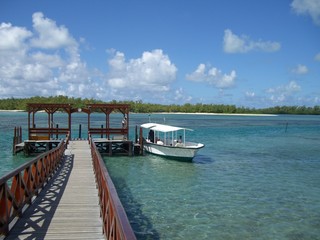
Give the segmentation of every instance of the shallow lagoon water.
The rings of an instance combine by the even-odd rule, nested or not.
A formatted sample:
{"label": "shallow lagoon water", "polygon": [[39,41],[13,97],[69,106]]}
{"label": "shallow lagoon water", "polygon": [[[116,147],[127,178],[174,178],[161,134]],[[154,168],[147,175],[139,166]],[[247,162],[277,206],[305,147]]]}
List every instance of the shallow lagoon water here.
{"label": "shallow lagoon water", "polygon": [[195,129],[187,135],[194,140],[199,140],[207,145],[191,163],[180,162],[151,155],[129,158],[105,158],[106,164],[121,197],[133,227],[139,239],[316,239],[320,237],[320,118],[316,116],[278,116],[268,117],[181,115],[153,115],[160,123],[164,118],[167,124],[173,124]]}
{"label": "shallow lagoon water", "polygon": [[[199,155],[190,163],[165,159],[152,155],[129,157],[104,157],[109,172],[113,180],[138,239],[320,239],[320,116],[278,116],[268,117],[236,116],[153,114],[149,117],[153,121],[192,128],[194,132],[188,132],[189,140],[198,140],[206,144],[205,148],[200,150]],[[21,155],[12,156],[11,150],[13,127],[19,125],[26,127],[27,113],[6,113],[0,112],[0,149],[1,163],[0,171],[1,175],[27,160]],[[148,121],[149,116],[145,114],[130,114],[130,139],[134,138],[134,125]],[[76,115],[73,130],[75,138],[77,134],[77,124],[82,123],[85,129],[86,114]],[[95,119],[96,125],[103,124],[104,117],[98,114]],[[115,117],[115,122],[121,122],[121,115]],[[45,113],[42,121],[46,123]],[[24,138],[27,130],[23,128]]]}

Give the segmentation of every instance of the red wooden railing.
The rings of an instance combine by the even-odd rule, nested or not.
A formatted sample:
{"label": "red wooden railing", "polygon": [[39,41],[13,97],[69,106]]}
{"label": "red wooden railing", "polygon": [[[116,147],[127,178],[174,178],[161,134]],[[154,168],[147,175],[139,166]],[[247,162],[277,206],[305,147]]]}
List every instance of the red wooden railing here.
{"label": "red wooden railing", "polygon": [[110,135],[121,135],[128,139],[128,129],[126,128],[111,128],[105,129],[107,128],[90,128],[89,131],[91,135],[99,135],[103,136],[104,135],[109,139],[110,139]]}
{"label": "red wooden railing", "polygon": [[59,135],[66,135],[69,133],[69,129],[67,128],[29,128],[29,140],[48,140],[57,136],[58,139]]}
{"label": "red wooden railing", "polygon": [[108,173],[107,169],[101,156],[95,144],[89,134],[89,139],[91,146],[91,150],[93,162],[98,188],[100,205],[101,211],[101,215],[103,222],[103,231],[106,238],[107,239],[121,240],[128,239],[136,239],[124,209],[117,194],[115,187]]}
{"label": "red wooden railing", "polygon": [[15,217],[17,217],[21,215],[26,206],[31,204],[34,196],[37,196],[42,188],[55,171],[63,157],[64,153],[69,138],[68,134],[66,140],[62,140],[57,147],[40,155],[4,176],[5,177],[0,178],[0,235],[7,235],[9,231],[9,225]]}

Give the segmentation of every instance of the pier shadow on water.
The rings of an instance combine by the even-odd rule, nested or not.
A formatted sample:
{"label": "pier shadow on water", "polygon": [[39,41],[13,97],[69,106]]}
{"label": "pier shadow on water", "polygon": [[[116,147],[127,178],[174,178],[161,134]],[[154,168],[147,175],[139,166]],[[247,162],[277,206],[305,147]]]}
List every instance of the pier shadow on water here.
{"label": "pier shadow on water", "polygon": [[73,167],[74,155],[66,155],[62,162],[62,165],[53,176],[39,194],[33,203],[32,203],[18,220],[11,230],[9,234],[5,239],[7,240],[12,239],[33,239],[37,240],[44,239],[56,210],[59,204],[60,200],[63,195],[65,189]]}
{"label": "pier shadow on water", "polygon": [[112,179],[116,186],[118,193],[120,199],[122,203],[128,217],[130,223],[137,239],[140,240],[160,240],[160,235],[154,227],[150,219],[143,213],[142,208],[142,204],[136,201],[133,196],[128,186],[123,178],[116,178]]}

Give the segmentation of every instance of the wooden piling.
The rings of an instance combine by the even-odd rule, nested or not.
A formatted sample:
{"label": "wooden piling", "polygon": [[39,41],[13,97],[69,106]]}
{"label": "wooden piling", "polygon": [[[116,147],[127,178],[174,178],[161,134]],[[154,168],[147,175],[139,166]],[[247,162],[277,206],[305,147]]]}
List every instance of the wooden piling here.
{"label": "wooden piling", "polygon": [[13,152],[14,156],[17,152],[19,152],[23,150],[22,137],[22,130],[21,125],[20,127],[16,127],[14,128],[13,145]]}
{"label": "wooden piling", "polygon": [[143,143],[144,139],[143,138],[143,131],[141,127],[140,128],[139,138],[140,148],[140,155],[143,155],[143,147],[144,149]]}

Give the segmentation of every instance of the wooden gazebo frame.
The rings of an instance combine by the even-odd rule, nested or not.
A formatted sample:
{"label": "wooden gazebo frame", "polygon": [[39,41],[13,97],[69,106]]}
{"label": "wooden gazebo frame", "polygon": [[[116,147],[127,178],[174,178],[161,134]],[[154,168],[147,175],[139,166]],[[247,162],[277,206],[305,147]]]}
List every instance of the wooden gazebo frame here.
{"label": "wooden gazebo frame", "polygon": [[[97,134],[101,135],[105,135],[107,139],[110,139],[110,136],[119,135],[119,138],[125,139],[129,139],[129,104],[87,104],[87,108],[75,108],[70,104],[31,103],[27,104],[28,116],[28,140],[50,140],[50,138],[53,134],[58,135],[71,133],[72,113],[78,112],[82,112],[87,113],[88,117],[88,133],[93,135]],[[106,121],[105,128],[92,128],[90,125],[90,115],[94,112],[101,112],[105,113],[106,117]],[[67,128],[59,128],[53,124],[53,115],[58,111],[66,112],[68,115],[68,124]],[[110,128],[110,114],[113,112],[121,112],[124,116],[124,123],[122,127],[116,128]],[[37,128],[35,122],[35,114],[40,111],[45,111],[48,115],[48,126],[46,127]]]}
{"label": "wooden gazebo frame", "polygon": [[[71,104],[54,104],[34,103],[30,103],[27,105],[28,115],[28,140],[50,140],[50,136],[53,134],[66,134],[71,133],[71,114],[75,111]],[[56,128],[53,124],[53,114],[59,110],[65,112],[68,114],[68,128]],[[48,126],[40,128],[36,127],[35,120],[35,114],[40,111],[45,111],[48,115]],[[32,120],[30,119],[32,115]]]}
{"label": "wooden gazebo frame", "polygon": [[[92,135],[97,135],[97,134],[106,136],[106,138],[110,140],[110,136],[113,135],[118,135],[121,140],[128,140],[129,138],[129,113],[130,105],[128,104],[87,104],[87,108],[86,109],[82,109],[82,111],[86,111],[88,114],[88,132]],[[105,113],[106,117],[105,124],[106,128],[92,128],[90,124],[90,114],[94,112],[98,112],[100,111],[104,113]],[[110,114],[113,112],[118,112],[122,113],[124,118],[123,121],[124,121],[122,127],[116,128],[111,128],[110,125]]]}

